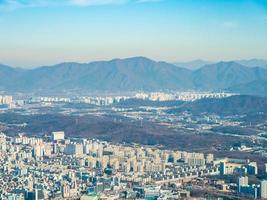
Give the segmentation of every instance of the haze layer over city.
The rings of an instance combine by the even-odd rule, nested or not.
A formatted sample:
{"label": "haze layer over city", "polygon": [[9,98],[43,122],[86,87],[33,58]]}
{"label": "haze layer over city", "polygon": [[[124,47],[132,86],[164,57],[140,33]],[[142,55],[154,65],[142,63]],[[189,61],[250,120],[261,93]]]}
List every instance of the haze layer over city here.
{"label": "haze layer over city", "polygon": [[219,199],[228,200],[267,199],[267,2],[259,0],[75,0],[0,0],[0,200],[59,200],[63,199],[100,200],[148,200]]}

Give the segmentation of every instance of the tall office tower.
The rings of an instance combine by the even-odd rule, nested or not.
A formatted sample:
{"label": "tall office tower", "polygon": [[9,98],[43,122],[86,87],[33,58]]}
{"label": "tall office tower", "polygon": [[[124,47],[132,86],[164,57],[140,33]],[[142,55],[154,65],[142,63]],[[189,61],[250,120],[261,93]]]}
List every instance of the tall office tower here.
{"label": "tall office tower", "polygon": [[248,186],[248,177],[246,176],[242,177],[239,177],[238,182],[238,191],[241,192],[241,188],[247,186]]}
{"label": "tall office tower", "polygon": [[261,192],[261,198],[263,199],[267,199],[267,180],[263,180],[263,182],[262,180],[260,186]]}

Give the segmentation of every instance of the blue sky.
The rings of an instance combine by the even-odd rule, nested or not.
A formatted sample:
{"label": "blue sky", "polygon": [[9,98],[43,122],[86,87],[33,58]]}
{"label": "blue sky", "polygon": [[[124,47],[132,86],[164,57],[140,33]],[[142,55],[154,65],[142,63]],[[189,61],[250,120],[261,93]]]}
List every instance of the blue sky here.
{"label": "blue sky", "polygon": [[32,1],[22,0],[0,0],[0,62],[14,66],[29,67],[53,64],[66,61],[88,62],[95,60],[103,60],[136,56],[145,56],[157,60],[163,60],[171,62],[197,59],[214,60],[225,60],[259,58],[267,59],[267,1],[263,0],[36,0]]}

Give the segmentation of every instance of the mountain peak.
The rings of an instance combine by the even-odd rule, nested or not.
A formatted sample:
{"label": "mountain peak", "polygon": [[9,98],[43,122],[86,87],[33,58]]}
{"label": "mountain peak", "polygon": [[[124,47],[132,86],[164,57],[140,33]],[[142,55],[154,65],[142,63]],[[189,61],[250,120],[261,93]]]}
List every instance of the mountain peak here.
{"label": "mountain peak", "polygon": [[116,59],[122,61],[132,61],[147,62],[157,62],[149,58],[141,56],[135,56],[137,57],[132,57],[120,59]]}

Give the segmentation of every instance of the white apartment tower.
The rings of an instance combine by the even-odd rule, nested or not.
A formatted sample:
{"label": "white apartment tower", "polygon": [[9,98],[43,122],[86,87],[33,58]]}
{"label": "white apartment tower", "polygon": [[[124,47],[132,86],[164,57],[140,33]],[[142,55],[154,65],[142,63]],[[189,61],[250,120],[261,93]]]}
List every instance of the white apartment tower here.
{"label": "white apartment tower", "polygon": [[261,192],[261,198],[263,199],[267,199],[267,180],[263,180],[263,182],[262,180],[260,186]]}
{"label": "white apartment tower", "polygon": [[60,131],[56,132],[52,132],[52,140],[56,141],[60,140],[64,140],[64,132],[63,131]]}

